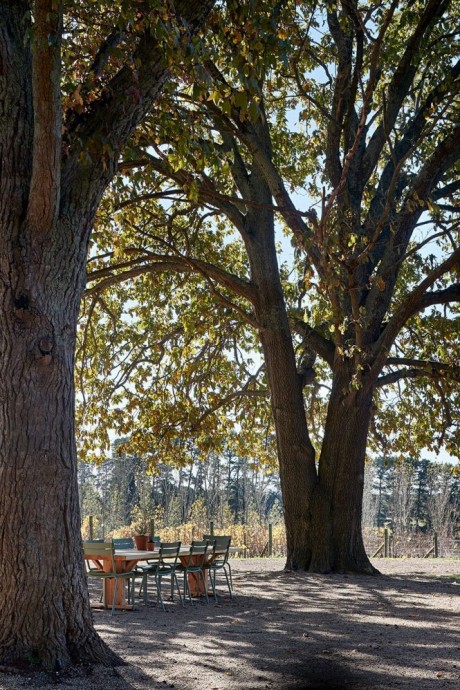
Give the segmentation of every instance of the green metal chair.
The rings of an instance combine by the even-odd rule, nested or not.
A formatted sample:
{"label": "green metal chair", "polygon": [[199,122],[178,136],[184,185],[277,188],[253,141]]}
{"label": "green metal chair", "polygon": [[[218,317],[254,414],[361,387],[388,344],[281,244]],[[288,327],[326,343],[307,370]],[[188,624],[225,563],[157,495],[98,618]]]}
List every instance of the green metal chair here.
{"label": "green metal chair", "polygon": [[[126,550],[135,549],[134,540],[128,537],[126,538],[113,538],[112,541],[115,550]],[[131,594],[131,583],[128,579],[128,601]],[[133,573],[138,573],[138,566],[136,565],[133,569]],[[132,598],[134,601],[134,591],[133,589]]]}
{"label": "green metal chair", "polygon": [[[146,564],[138,563],[135,568],[135,574],[136,578],[143,578],[139,588],[138,595],[140,599],[142,592],[144,604],[148,604],[147,587],[147,579],[148,575],[154,575],[155,570],[159,562],[157,557],[155,560],[147,559]],[[156,536],[150,536],[148,543],[154,542],[154,550],[158,553],[161,543],[160,537]]]}
{"label": "green metal chair", "polygon": [[209,572],[210,581],[215,601],[217,602],[216,585],[216,575],[219,570],[224,572],[230,596],[230,598],[233,598],[233,588],[231,568],[229,561],[229,550],[231,542],[231,536],[212,536],[213,549],[210,563],[206,566]]}
{"label": "green metal chair", "polygon": [[[117,572],[114,557],[114,547],[112,543],[85,541],[83,544],[83,550],[85,557],[85,561],[89,557],[94,556],[94,559],[88,559],[96,561],[98,556],[110,561],[111,570],[106,572],[92,567],[87,571],[87,577],[95,578],[103,581],[109,578],[115,579],[115,583],[111,614],[115,616],[115,604],[117,596],[119,580],[128,582],[131,586],[128,590],[128,602],[130,590],[134,594],[134,571],[124,572]],[[134,605],[134,596],[132,596],[132,602]]]}
{"label": "green metal chair", "polygon": [[[97,572],[100,570],[95,566],[91,565],[91,561],[86,559],[85,560],[85,571],[87,574],[91,571],[93,572]],[[86,540],[85,544],[86,543],[98,543],[96,544],[104,543],[104,539],[95,539],[91,540]],[[103,593],[101,590],[100,601],[101,603],[103,599]]]}
{"label": "green metal chair", "polygon": [[171,592],[170,599],[174,601],[174,584],[179,594],[181,605],[184,606],[183,600],[177,576],[177,572],[179,568],[178,560],[181,542],[178,542],[160,542],[158,550],[158,556],[154,559],[147,561],[146,565],[138,564],[138,572],[135,573],[137,578],[142,572],[142,582],[139,591],[139,597],[143,591],[143,599],[146,604],[148,600],[147,595],[147,584],[149,576],[154,578],[157,595],[157,599],[162,609],[165,610],[162,594],[162,581],[165,577],[170,579]]}
{"label": "green metal chair", "polygon": [[[85,559],[85,568],[87,573],[90,571],[95,571],[99,570],[96,566],[92,566],[90,560]],[[104,543],[104,539],[95,539],[93,540],[88,540],[83,543],[85,544],[100,544]]]}
{"label": "green metal chair", "polygon": [[207,539],[200,541],[192,541],[191,547],[185,563],[179,567],[179,571],[184,575],[184,599],[188,595],[190,603],[193,604],[189,580],[189,575],[195,577],[198,587],[200,587],[200,580],[201,580],[205,597],[207,603],[209,603],[207,592],[205,568],[209,543]]}

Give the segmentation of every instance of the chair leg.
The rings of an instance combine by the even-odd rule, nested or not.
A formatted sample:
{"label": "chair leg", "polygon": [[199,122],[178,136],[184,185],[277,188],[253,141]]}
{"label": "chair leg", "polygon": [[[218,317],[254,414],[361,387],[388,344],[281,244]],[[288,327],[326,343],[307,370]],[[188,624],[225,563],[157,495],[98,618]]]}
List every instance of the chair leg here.
{"label": "chair leg", "polygon": [[206,585],[205,575],[203,570],[202,570],[198,572],[201,576],[201,577],[203,584],[203,589],[206,601],[206,603],[210,604],[209,603],[209,602]]}
{"label": "chair leg", "polygon": [[[230,582],[231,588],[233,591],[232,573],[230,563],[227,561],[225,565],[228,567],[230,578]],[[224,565],[224,569],[225,571],[225,567]]]}
{"label": "chair leg", "polygon": [[229,579],[226,569],[224,568],[223,570],[226,578],[227,584],[229,591],[230,597],[232,600],[233,596],[232,589],[230,582],[231,582],[231,577],[229,582]]}
{"label": "chair leg", "polygon": [[191,591],[190,586],[188,580],[188,575],[186,571],[184,573],[184,599],[187,595],[187,591],[190,604],[193,605],[193,603],[191,595]]}
{"label": "chair leg", "polygon": [[218,600],[216,592],[215,582],[216,572],[211,568],[209,571],[209,577],[214,597],[216,603]]}
{"label": "chair leg", "polygon": [[156,587],[157,591],[157,599],[159,602],[163,611],[165,611],[165,608],[162,596],[161,587],[161,577],[160,577],[156,575],[155,578]]}
{"label": "chair leg", "polygon": [[[226,566],[219,568],[219,570],[223,570],[225,576],[230,598],[233,599],[234,595],[232,589],[232,585],[231,570],[229,570],[230,580],[227,573]],[[210,571],[211,579],[211,583],[214,595],[215,601],[219,600],[218,599],[216,591],[216,579],[217,569],[212,569],[211,567]]]}
{"label": "chair leg", "polygon": [[182,607],[184,607],[184,603],[182,595],[180,589],[179,583],[177,577],[177,575],[174,571],[173,576],[173,578],[175,582],[179,596]]}
{"label": "chair leg", "polygon": [[130,584],[130,588],[132,600],[131,602],[134,608],[135,602],[135,577],[131,577],[133,578],[129,578],[128,583],[132,580]]}

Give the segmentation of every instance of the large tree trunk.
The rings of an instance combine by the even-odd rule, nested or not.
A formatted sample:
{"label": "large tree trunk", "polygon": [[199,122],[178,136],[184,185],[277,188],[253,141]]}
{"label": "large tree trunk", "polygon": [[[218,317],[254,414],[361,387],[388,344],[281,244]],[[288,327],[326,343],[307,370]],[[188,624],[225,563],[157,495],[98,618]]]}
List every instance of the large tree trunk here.
{"label": "large tree trunk", "polygon": [[[114,662],[116,658],[94,631],[82,558],[74,433],[74,353],[79,303],[84,286],[87,250],[92,224],[100,200],[115,171],[119,153],[158,95],[167,75],[162,48],[148,29],[132,47],[133,52],[103,91],[103,95],[77,116],[71,109],[62,120],[60,87],[62,64],[60,47],[65,8],[69,25],[73,22],[70,4],[42,0],[35,2],[0,2],[0,428],[0,663],[34,663],[57,669],[78,661]],[[192,34],[199,28],[214,3],[210,0],[178,1],[175,8]],[[138,97],[132,98],[133,83]],[[90,147],[91,155],[81,155]]]}
{"label": "large tree trunk", "polygon": [[73,369],[78,307],[84,276],[84,260],[68,241],[69,236],[79,237],[79,233],[68,233],[64,227],[57,227],[54,239],[50,238],[32,252],[23,227],[16,234],[14,226],[3,227],[5,237],[9,230],[11,252],[2,244],[2,266],[8,265],[9,282],[0,284],[0,426],[2,437],[0,448],[0,606],[0,659],[2,663],[38,663],[48,668],[59,669],[75,661],[99,660],[106,663],[117,659],[94,632],[82,558],[74,431],[74,398]]}
{"label": "large tree trunk", "polygon": [[[107,663],[115,658],[94,631],[82,559],[74,432],[74,404],[73,369],[78,307],[84,283],[86,244],[89,216],[58,221],[60,189],[60,126],[58,100],[58,77],[46,59],[52,52],[39,30],[46,31],[48,17],[38,26],[35,68],[26,38],[27,3],[1,3],[0,8],[0,408],[0,663],[31,663],[59,670],[73,661],[99,660]],[[37,64],[43,53],[46,69],[38,76]],[[36,87],[31,87],[34,69]]]}
{"label": "large tree trunk", "polygon": [[348,366],[338,363],[336,369],[329,404],[324,436],[319,463],[319,480],[311,504],[311,525],[309,536],[312,554],[308,569],[315,572],[351,572],[376,573],[365,552],[361,528],[365,456],[372,400],[372,393],[362,394],[351,387],[351,376]]}
{"label": "large tree trunk", "polygon": [[[372,399],[372,391],[363,396],[351,386],[353,370],[344,363],[337,361],[334,370],[333,389],[330,398],[318,473],[315,467],[315,452],[309,437],[300,378],[296,369],[295,355],[277,263],[272,217],[270,211],[262,212],[259,207],[256,213],[248,211],[247,218],[248,233],[245,239],[251,270],[251,278],[258,291],[254,304],[269,382],[272,408],[277,440],[277,446],[287,543],[287,567],[308,570],[316,572],[349,571],[372,573],[377,572],[370,563],[363,546],[361,522],[365,455]],[[260,180],[258,186],[253,172],[253,193],[260,206],[269,204],[268,190]]]}
{"label": "large tree trunk", "polygon": [[[299,379],[296,370],[291,338],[287,337],[283,329],[279,330],[273,327],[264,329],[260,335],[268,374],[271,396],[271,402],[276,432],[277,447],[287,544],[287,567],[294,569],[305,569],[311,557],[311,547],[309,543],[310,501],[316,482],[316,477],[314,460],[315,454],[308,435],[304,407]],[[268,312],[262,311],[262,316]]]}

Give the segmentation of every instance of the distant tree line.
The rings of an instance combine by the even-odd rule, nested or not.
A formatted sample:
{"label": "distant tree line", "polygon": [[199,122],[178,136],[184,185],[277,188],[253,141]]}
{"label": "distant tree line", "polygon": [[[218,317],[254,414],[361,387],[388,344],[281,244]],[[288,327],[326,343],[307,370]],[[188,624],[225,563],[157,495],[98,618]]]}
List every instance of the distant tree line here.
{"label": "distant tree line", "polygon": [[[148,530],[153,517],[157,531],[193,521],[199,513],[201,521],[215,521],[216,525],[281,523],[282,519],[282,505],[278,474],[259,467],[253,459],[237,456],[229,449],[221,454],[210,453],[206,461],[197,460],[191,447],[191,462],[187,467],[176,468],[169,464],[159,465],[157,474],[149,475],[146,471],[146,463],[138,456],[124,453],[122,440],[113,445],[111,456],[97,466],[91,463],[81,463],[79,470],[80,502],[83,516],[93,515],[98,532],[106,535],[124,527],[132,526],[133,531]],[[370,529],[387,527],[398,533],[436,531],[454,537],[460,528],[460,474],[456,466],[421,460],[387,458],[379,457],[367,463],[363,511],[363,528]]]}
{"label": "distant tree line", "polygon": [[391,531],[399,534],[425,532],[432,530],[450,536],[460,536],[460,513],[459,509],[460,495],[460,475],[458,466],[408,458],[398,460],[393,457],[378,457],[372,461],[366,472],[363,512],[363,526],[367,528],[374,527],[389,527]]}
{"label": "distant tree line", "polygon": [[191,454],[192,460],[187,467],[176,468],[169,464],[160,464],[155,475],[146,474],[146,463],[136,455],[129,455],[124,452],[122,442],[114,443],[110,458],[96,466],[91,463],[81,463],[79,471],[80,501],[83,516],[93,515],[97,521],[99,531],[106,534],[125,526],[133,525],[133,531],[149,528],[149,521],[154,517],[157,530],[189,522],[200,505],[200,516],[209,521],[215,520],[218,525],[278,522],[282,520],[279,480],[277,473],[263,471],[250,459],[235,455],[230,449],[219,455],[211,452],[205,462],[194,458],[192,449]]}

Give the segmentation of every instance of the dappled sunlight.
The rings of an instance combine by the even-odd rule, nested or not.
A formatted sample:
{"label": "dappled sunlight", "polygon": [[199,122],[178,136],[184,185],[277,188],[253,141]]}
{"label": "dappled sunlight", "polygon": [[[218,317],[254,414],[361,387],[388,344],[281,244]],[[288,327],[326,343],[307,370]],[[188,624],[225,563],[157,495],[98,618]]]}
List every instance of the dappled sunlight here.
{"label": "dappled sunlight", "polygon": [[[150,603],[146,606],[139,602],[137,610],[111,618],[109,612],[95,612],[96,625],[103,638],[127,660],[162,682],[187,690],[195,690],[202,671],[213,688],[232,689],[335,687],[351,688],[390,687],[396,682],[400,686],[426,690],[457,687],[460,679],[459,642],[454,617],[459,608],[457,588],[448,581],[429,577],[320,575],[303,573],[280,573],[279,562],[268,560],[258,562],[240,561],[233,566],[236,596],[233,600],[226,596],[208,605],[200,601],[182,608],[178,602],[165,602],[166,612],[157,607],[152,586],[149,591]],[[458,570],[460,563],[449,566]]]}

